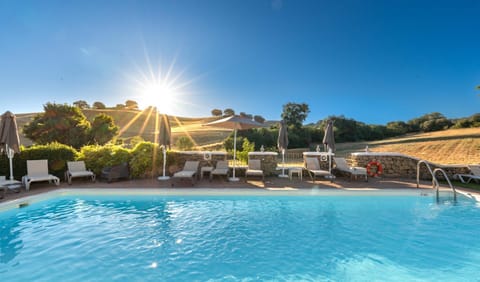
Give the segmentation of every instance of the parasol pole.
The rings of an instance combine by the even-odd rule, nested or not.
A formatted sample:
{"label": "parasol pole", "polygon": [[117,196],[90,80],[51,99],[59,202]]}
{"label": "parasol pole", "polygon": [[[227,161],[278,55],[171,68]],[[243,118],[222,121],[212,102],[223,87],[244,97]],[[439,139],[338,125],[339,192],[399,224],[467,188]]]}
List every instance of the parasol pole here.
{"label": "parasol pole", "polygon": [[163,152],[163,176],[156,178],[159,180],[166,180],[170,179],[170,177],[165,175],[166,173],[166,147],[165,145],[161,145]]}
{"label": "parasol pole", "polygon": [[7,156],[9,158],[10,176],[10,180],[14,180],[13,171],[13,164],[14,150],[9,147],[8,144],[5,144]]}
{"label": "parasol pole", "polygon": [[289,176],[285,174],[285,150],[286,149],[282,148],[282,174],[278,176],[284,178],[285,178]]}
{"label": "parasol pole", "polygon": [[239,181],[239,178],[235,177],[236,163],[236,143],[237,129],[234,129],[234,153],[233,157],[234,157],[233,171],[233,175],[229,180],[233,182],[238,181]]}

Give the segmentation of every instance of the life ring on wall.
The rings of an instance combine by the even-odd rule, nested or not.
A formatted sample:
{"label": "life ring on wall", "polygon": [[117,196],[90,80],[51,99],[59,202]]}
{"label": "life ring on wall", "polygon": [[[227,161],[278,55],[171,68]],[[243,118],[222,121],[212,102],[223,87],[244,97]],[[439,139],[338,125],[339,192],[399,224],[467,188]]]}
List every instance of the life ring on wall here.
{"label": "life ring on wall", "polygon": [[212,156],[211,152],[204,152],[203,158],[205,159],[203,160],[210,161],[212,157]]}
{"label": "life ring on wall", "polygon": [[374,177],[380,176],[383,172],[383,169],[381,163],[377,161],[370,161],[367,165],[366,169],[369,176]]}

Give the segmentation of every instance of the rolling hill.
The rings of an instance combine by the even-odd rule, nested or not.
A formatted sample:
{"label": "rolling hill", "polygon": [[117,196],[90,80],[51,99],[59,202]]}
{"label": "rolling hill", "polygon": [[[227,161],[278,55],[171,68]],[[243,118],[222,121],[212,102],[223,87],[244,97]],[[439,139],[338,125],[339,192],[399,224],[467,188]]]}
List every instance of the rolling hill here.
{"label": "rolling hill", "polygon": [[[468,128],[464,129],[453,129],[427,133],[411,134],[400,137],[371,142],[337,143],[337,155],[346,156],[352,152],[363,151],[368,144],[370,151],[381,152],[396,152],[401,153],[441,164],[463,164],[480,163],[480,128]],[[190,136],[198,147],[212,149],[218,148],[232,131],[227,129],[219,129],[201,126],[204,124],[217,118],[214,117],[193,118],[169,116],[172,129],[172,139],[173,145],[180,136]],[[155,118],[148,113],[131,110],[119,110],[113,109],[97,110],[89,109],[83,111],[89,120],[99,113],[104,113],[113,117],[116,123],[120,128],[120,138],[128,139],[138,135],[149,141],[154,141],[155,125]],[[17,122],[20,129],[36,114],[17,114]],[[31,141],[21,136],[21,142],[26,146],[30,145]],[[296,149],[291,151],[305,151],[305,149]]]}

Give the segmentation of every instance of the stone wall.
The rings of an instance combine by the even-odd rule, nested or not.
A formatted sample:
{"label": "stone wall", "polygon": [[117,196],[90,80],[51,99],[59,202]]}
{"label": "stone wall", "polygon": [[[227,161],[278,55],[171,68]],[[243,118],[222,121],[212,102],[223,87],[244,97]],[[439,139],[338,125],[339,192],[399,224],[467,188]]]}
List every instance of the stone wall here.
{"label": "stone wall", "polygon": [[[370,161],[378,161],[381,165],[383,169],[382,177],[392,177],[415,178],[417,177],[417,165],[420,159],[398,153],[378,152],[360,152],[360,153],[351,153],[350,165],[353,166],[366,167]],[[440,168],[444,170],[449,178],[452,178],[454,174],[464,174],[469,172],[467,165],[441,165],[428,162],[433,172],[434,168]],[[420,164],[420,179],[431,179],[432,177],[425,164]],[[438,179],[443,179],[443,177],[439,172],[436,175]]]}
{"label": "stone wall", "polygon": [[264,172],[265,176],[269,176],[277,174],[277,157],[278,153],[274,152],[249,152],[248,154],[248,158],[251,159],[257,159],[261,160],[261,165]]}

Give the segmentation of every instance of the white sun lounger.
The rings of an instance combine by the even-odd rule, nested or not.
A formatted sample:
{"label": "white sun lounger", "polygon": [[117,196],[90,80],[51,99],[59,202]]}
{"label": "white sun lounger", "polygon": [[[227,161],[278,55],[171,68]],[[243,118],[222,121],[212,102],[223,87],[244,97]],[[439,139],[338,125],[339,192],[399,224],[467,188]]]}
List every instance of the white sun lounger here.
{"label": "white sun lounger", "polygon": [[248,167],[245,173],[246,178],[249,176],[257,176],[262,177],[262,181],[264,181],[264,173],[262,169],[261,168],[261,160],[257,159],[252,159],[248,161]]}
{"label": "white sun lounger", "polygon": [[213,176],[224,176],[228,177],[229,168],[228,163],[228,161],[218,161],[215,168],[210,174],[210,182],[213,178]]}
{"label": "white sun lounger", "polygon": [[[176,172],[173,176],[174,179],[191,179],[192,183],[192,187],[194,185],[198,170],[199,165],[199,161],[186,161],[183,170]],[[172,186],[174,185],[172,181]]]}
{"label": "white sun lounger", "polygon": [[480,166],[478,165],[469,165],[468,167],[470,171],[470,174],[456,174],[453,176],[457,178],[463,183],[468,183],[472,180],[476,181],[477,183],[480,179]]}
{"label": "white sun lounger", "polygon": [[22,177],[22,181],[27,191],[30,189],[30,184],[33,182],[39,182],[48,181],[58,186],[60,182],[59,178],[53,175],[48,173],[48,160],[44,159],[45,160],[27,160],[27,175]]}
{"label": "white sun lounger", "polygon": [[319,163],[318,158],[314,157],[309,157],[305,159],[306,166],[306,170],[307,170],[313,182],[315,183],[316,177],[319,176],[324,176],[324,177],[332,179],[331,177],[331,173],[329,171],[321,169]]}
{"label": "white sun lounger", "polygon": [[335,157],[334,156],[335,166],[336,164],[336,169],[342,172],[348,173],[350,176],[350,178],[361,176],[365,178],[365,181],[368,181],[368,176],[366,168],[360,167],[352,167],[348,165],[345,158]]}
{"label": "white sun lounger", "polygon": [[86,169],[85,162],[83,161],[69,161],[67,162],[67,166],[68,170],[65,173],[65,178],[69,185],[72,181],[72,178],[81,177],[89,177],[91,178],[93,182],[95,182],[96,176],[92,171]]}

